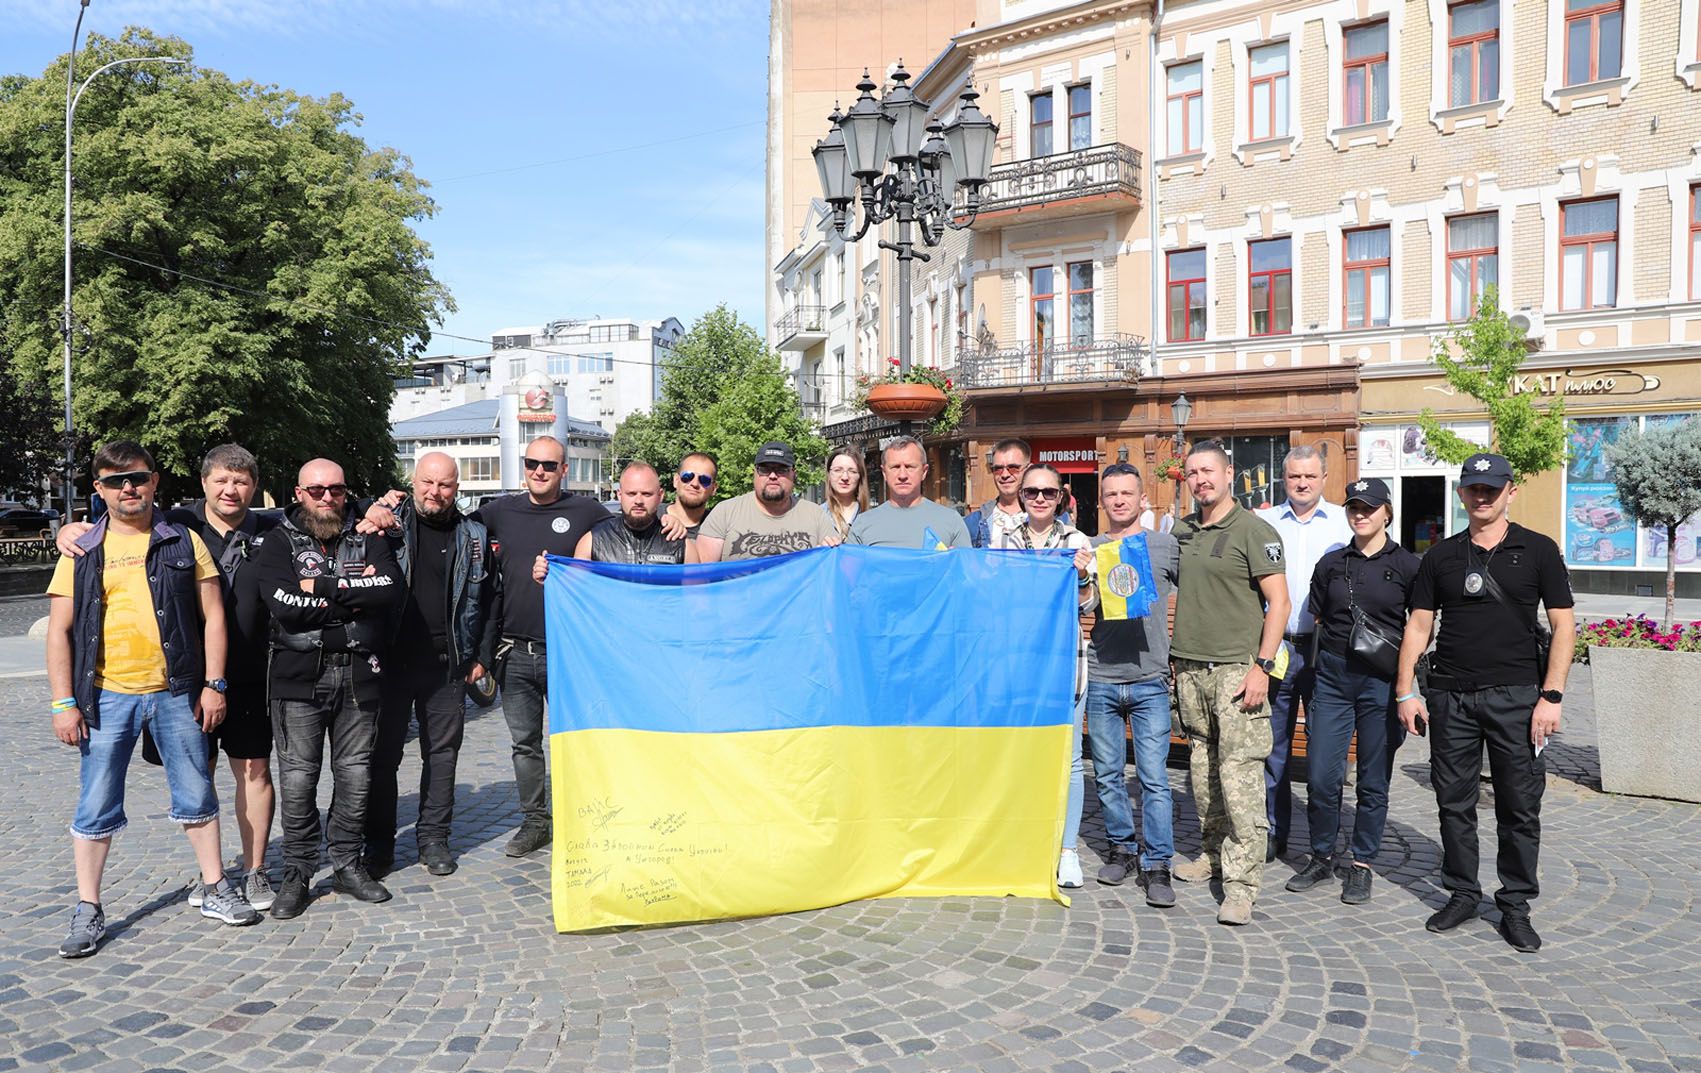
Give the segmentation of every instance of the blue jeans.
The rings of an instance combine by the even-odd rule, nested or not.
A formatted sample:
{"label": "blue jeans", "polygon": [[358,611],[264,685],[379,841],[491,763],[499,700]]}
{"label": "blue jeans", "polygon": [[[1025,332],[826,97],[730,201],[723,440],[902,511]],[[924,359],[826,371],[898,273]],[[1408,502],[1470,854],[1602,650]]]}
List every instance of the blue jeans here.
{"label": "blue jeans", "polygon": [[[1081,745],[1072,733],[1071,738],[1069,778],[1062,846],[1064,850],[1076,849],[1083,814],[1085,790],[1085,776]],[[1077,706],[1073,726],[1080,726],[1082,707]],[[1082,706],[1086,702],[1083,695]]]}
{"label": "blue jeans", "polygon": [[1124,724],[1132,727],[1137,779],[1140,783],[1143,848],[1140,862],[1143,870],[1168,865],[1173,857],[1173,802],[1167,770],[1171,724],[1168,684],[1162,676],[1135,683],[1089,682],[1087,694],[1088,731],[1095,773],[1095,782],[1108,837],[1114,846],[1130,850],[1135,846],[1132,808],[1125,778],[1126,754]]}
{"label": "blue jeans", "polygon": [[1356,729],[1358,742],[1356,804],[1351,848],[1355,862],[1370,864],[1378,853],[1386,821],[1389,787],[1395,754],[1405,737],[1393,701],[1393,684],[1360,661],[1332,652],[1319,652],[1314,699],[1307,713],[1309,777],[1307,816],[1313,854],[1332,856],[1338,832],[1347,754]]}
{"label": "blue jeans", "polygon": [[190,695],[175,696],[165,691],[143,694],[130,694],[101,690],[97,717],[88,723],[88,737],[80,744],[81,762],[79,798],[70,831],[77,838],[91,839],[107,838],[128,825],[123,805],[127,767],[145,723],[159,748],[169,787],[171,821],[190,826],[217,818],[218,803],[208,762],[208,740],[195,719]]}
{"label": "blue jeans", "polygon": [[1315,667],[1307,662],[1308,653],[1300,650],[1300,646],[1290,644],[1291,660],[1284,679],[1270,681],[1269,695],[1273,748],[1265,763],[1266,806],[1270,837],[1285,843],[1291,817],[1292,795],[1288,769],[1300,705],[1304,705],[1309,715],[1315,681]]}

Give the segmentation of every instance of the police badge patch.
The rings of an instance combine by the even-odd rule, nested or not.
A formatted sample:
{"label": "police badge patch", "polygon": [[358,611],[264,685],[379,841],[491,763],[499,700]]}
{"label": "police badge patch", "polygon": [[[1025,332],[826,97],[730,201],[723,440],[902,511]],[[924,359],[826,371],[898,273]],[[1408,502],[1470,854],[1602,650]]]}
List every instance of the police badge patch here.
{"label": "police badge patch", "polygon": [[1279,542],[1263,544],[1263,549],[1270,563],[1274,564],[1278,564],[1282,562],[1283,550],[1283,545]]}

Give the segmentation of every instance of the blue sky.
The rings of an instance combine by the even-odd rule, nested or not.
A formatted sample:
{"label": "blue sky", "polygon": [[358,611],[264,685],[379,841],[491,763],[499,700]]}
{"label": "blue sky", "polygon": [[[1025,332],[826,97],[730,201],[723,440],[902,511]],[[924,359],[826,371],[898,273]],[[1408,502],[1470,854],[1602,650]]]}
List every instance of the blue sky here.
{"label": "blue sky", "polygon": [[[481,339],[497,329],[567,316],[677,316],[687,324],[723,300],[761,330],[768,3],[764,0],[529,0],[93,0],[82,26],[110,36],[135,23],[188,40],[198,65],[316,95],[341,91],[366,118],[360,133],[372,145],[390,145],[409,155],[441,210],[418,228],[433,249],[435,270],[459,305],[442,331]],[[77,0],[0,0],[0,72],[38,74],[69,47]],[[477,344],[437,336],[429,352],[474,353]]]}

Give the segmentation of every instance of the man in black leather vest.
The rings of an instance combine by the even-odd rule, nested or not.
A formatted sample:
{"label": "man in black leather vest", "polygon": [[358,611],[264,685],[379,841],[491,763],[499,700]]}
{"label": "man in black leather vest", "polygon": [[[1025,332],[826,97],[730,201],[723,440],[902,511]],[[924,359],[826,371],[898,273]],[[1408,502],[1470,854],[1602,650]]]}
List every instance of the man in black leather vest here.
{"label": "man in black leather vest", "polygon": [[657,471],[647,463],[635,461],[627,465],[621,474],[618,491],[620,514],[581,537],[574,553],[575,558],[603,562],[634,564],[679,564],[687,561],[688,543],[686,539],[669,539],[664,535],[659,516],[662,494]]}
{"label": "man in black leather vest", "polygon": [[325,837],[334,874],[333,888],[364,901],[383,902],[391,895],[362,867],[361,854],[380,693],[394,617],[407,592],[388,541],[353,532],[343,469],[335,462],[318,458],[303,466],[286,519],[265,540],[254,567],[271,615],[270,705],[279,764],[279,801],[286,871],[271,912],[280,919],[300,915],[309,901],[309,886],[319,858],[321,830],[316,794],[328,734],[334,791]]}

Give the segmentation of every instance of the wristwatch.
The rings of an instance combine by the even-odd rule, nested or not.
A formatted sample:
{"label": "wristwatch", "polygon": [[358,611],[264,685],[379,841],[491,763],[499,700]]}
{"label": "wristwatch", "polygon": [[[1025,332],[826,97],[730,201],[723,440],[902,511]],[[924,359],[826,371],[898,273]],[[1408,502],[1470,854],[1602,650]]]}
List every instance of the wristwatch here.
{"label": "wristwatch", "polygon": [[219,678],[206,680],[204,684],[205,688],[211,689],[222,695],[226,693],[227,689],[227,681],[223,677]]}
{"label": "wristwatch", "polygon": [[1539,690],[1539,695],[1540,699],[1557,704],[1562,702],[1563,694],[1560,690],[1547,689]]}
{"label": "wristwatch", "polygon": [[1272,658],[1255,658],[1253,663],[1267,674],[1272,674],[1276,665],[1276,661]]}

